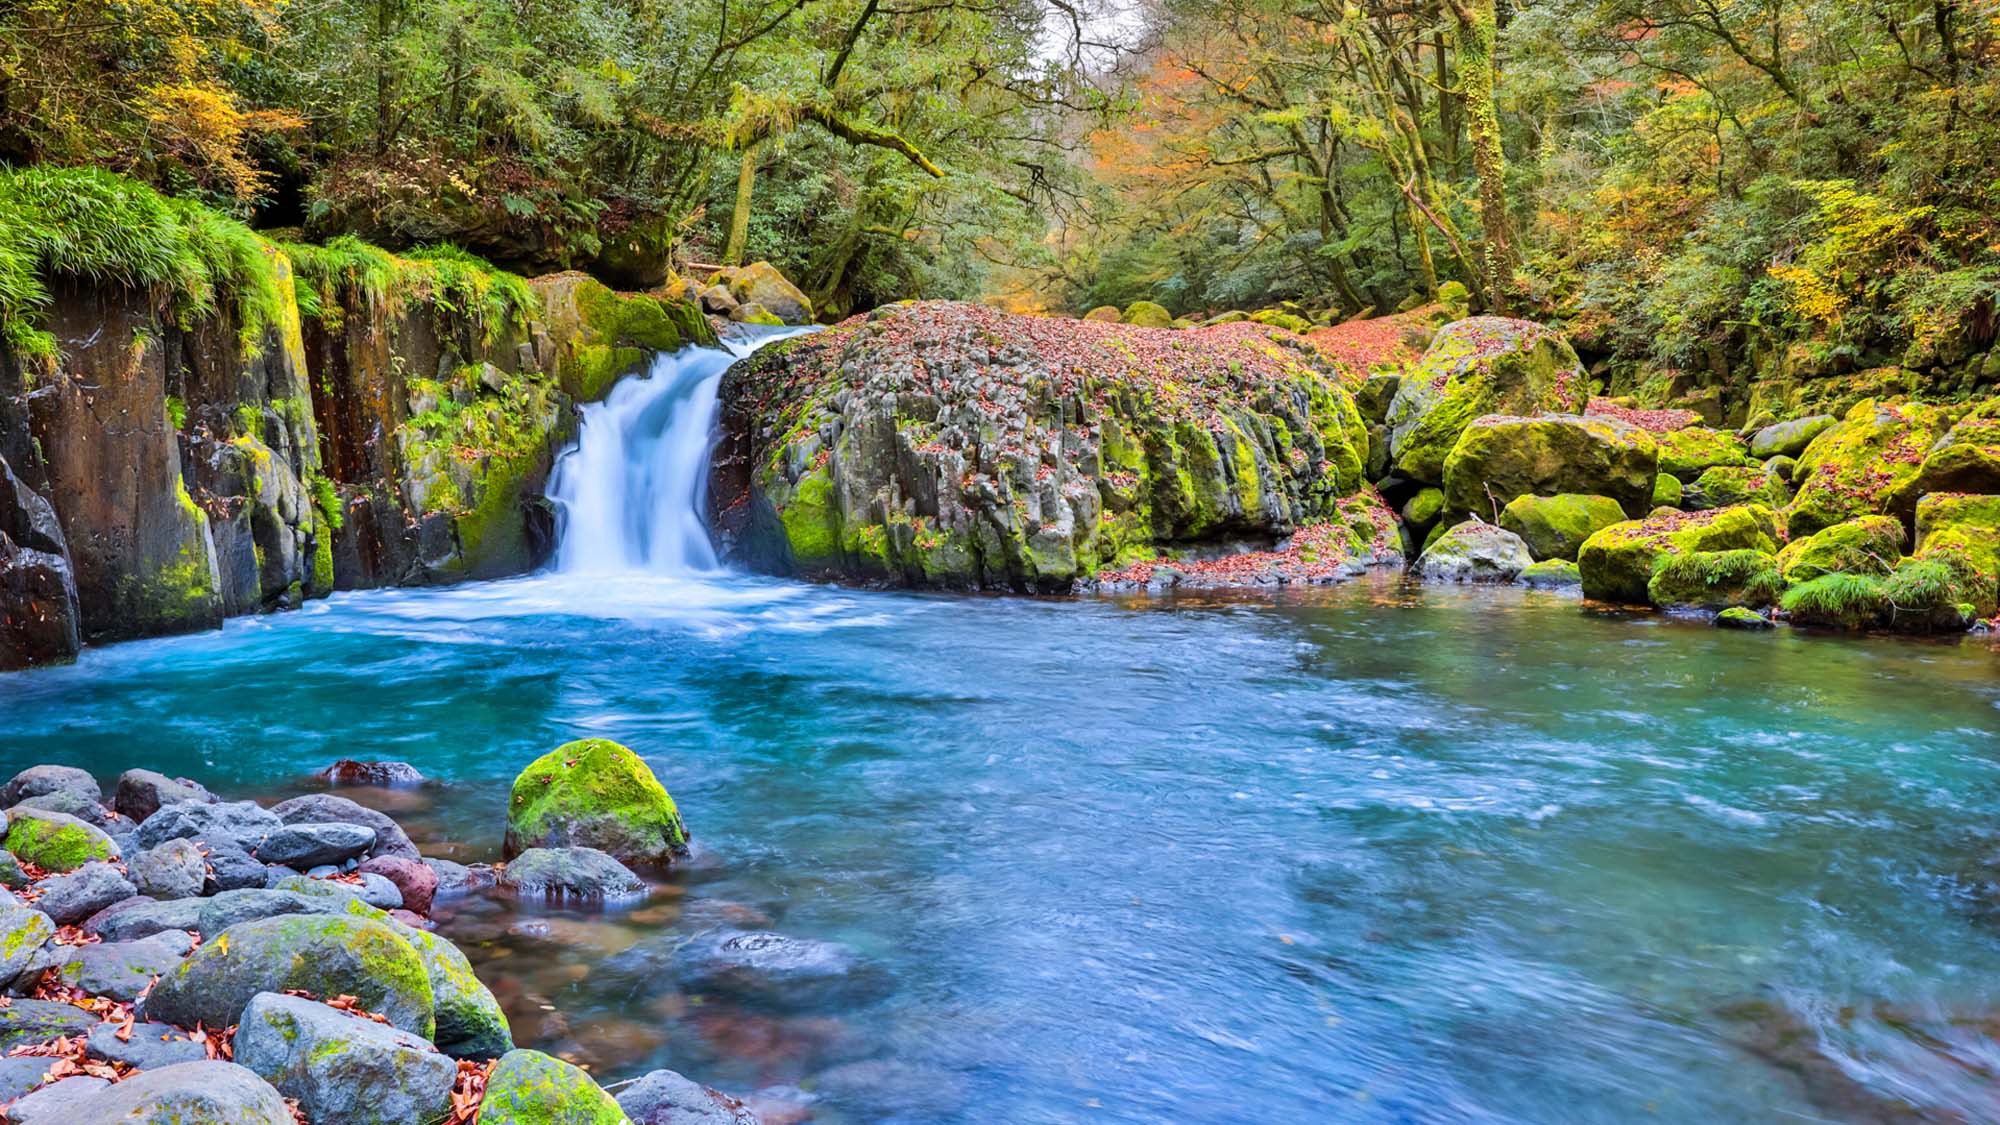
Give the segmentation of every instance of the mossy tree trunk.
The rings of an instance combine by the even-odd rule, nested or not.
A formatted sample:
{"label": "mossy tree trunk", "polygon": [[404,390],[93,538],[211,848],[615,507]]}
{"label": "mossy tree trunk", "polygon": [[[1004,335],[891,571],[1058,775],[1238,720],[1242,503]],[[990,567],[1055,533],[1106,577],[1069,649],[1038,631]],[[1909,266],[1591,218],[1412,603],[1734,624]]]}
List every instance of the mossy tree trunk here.
{"label": "mossy tree trunk", "polygon": [[758,157],[759,141],[749,141],[743,145],[730,231],[723,257],[723,266],[737,266],[742,264],[746,248]]}
{"label": "mossy tree trunk", "polygon": [[1498,315],[1507,313],[1507,295],[1512,286],[1513,254],[1505,190],[1506,162],[1495,103],[1497,14],[1495,0],[1452,0],[1452,8],[1460,30],[1459,59],[1466,122],[1479,184],[1481,219],[1485,241],[1480,250],[1488,308]]}

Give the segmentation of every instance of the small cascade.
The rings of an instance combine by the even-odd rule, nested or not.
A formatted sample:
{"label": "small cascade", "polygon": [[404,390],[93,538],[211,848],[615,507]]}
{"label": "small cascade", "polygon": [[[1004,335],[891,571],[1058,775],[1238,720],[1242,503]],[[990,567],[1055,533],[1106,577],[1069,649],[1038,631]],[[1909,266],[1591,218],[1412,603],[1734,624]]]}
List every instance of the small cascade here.
{"label": "small cascade", "polygon": [[798,333],[799,329],[763,329],[750,336],[725,340],[721,347],[695,347],[657,356],[645,376],[621,380],[603,401],[583,407],[578,443],[556,462],[547,493],[560,510],[560,532],[554,567],[564,573],[609,573],[639,571],[676,574],[711,572],[719,566],[705,522],[706,481],[718,411],[718,386],[727,367],[763,346]]}

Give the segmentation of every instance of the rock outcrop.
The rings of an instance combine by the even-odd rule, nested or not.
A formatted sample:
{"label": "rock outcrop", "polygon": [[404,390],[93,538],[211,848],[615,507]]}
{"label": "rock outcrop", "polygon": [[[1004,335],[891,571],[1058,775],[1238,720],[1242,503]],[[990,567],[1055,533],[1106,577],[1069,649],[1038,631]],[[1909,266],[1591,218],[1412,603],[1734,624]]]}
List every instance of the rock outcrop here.
{"label": "rock outcrop", "polygon": [[1399,475],[1429,484],[1443,484],[1446,460],[1465,429],[1483,415],[1581,414],[1588,399],[1587,379],[1574,351],[1559,333],[1533,322],[1496,317],[1475,317],[1448,324],[1437,333],[1420,362],[1400,383],[1388,411],[1389,453]]}

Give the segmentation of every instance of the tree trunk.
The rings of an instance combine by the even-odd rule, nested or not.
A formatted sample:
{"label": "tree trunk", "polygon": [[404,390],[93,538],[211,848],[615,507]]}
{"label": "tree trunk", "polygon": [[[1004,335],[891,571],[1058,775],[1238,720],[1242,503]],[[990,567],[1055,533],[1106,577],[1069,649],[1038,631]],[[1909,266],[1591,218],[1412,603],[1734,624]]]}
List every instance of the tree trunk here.
{"label": "tree trunk", "polygon": [[1495,103],[1496,69],[1496,0],[1453,0],[1452,6],[1460,27],[1459,66],[1469,135],[1478,182],[1484,242],[1481,252],[1488,309],[1496,314],[1506,315],[1514,261],[1505,190],[1506,162]]}
{"label": "tree trunk", "polygon": [[734,209],[732,213],[730,232],[722,260],[724,266],[741,266],[746,248],[753,196],[757,162],[757,141],[744,144],[741,158]]}

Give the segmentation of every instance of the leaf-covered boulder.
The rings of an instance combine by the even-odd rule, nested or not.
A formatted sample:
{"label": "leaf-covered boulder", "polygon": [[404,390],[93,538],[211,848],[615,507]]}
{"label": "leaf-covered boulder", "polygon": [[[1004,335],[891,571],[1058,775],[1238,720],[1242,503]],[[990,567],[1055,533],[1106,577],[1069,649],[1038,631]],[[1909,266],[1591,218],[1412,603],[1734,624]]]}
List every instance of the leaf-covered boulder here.
{"label": "leaf-covered boulder", "polygon": [[1717,466],[1704,470],[1696,480],[1685,488],[1683,504],[1692,510],[1724,507],[1746,503],[1762,503],[1777,509],[1790,499],[1790,492],[1783,481],[1762,466],[1747,466]]}
{"label": "leaf-covered boulder", "polygon": [[1551,496],[1521,495],[1508,502],[1500,517],[1499,525],[1520,537],[1536,560],[1574,560],[1583,543],[1600,529],[1624,521],[1627,517],[1619,502],[1606,496],[1563,493]]}
{"label": "leaf-covered boulder", "polygon": [[1469,520],[1454,526],[1433,540],[1418,559],[1414,570],[1423,581],[1446,583],[1510,583],[1534,561],[1527,546],[1519,536],[1496,525]]}
{"label": "leaf-covered boulder", "polygon": [[1829,526],[1807,537],[1793,539],[1778,554],[1777,563],[1786,582],[1794,585],[1808,582],[1830,573],[1847,573],[1886,576],[1902,556],[1907,533],[1901,522],[1893,517],[1876,515],[1861,517]]}
{"label": "leaf-covered boulder", "polygon": [[383,1016],[393,1025],[429,1039],[435,1031],[435,997],[421,956],[394,928],[375,920],[344,914],[290,914],[239,923],[215,934],[154,987],[143,1005],[146,1018],[192,1028],[197,1021],[211,1028],[237,1024],[244,1009],[258,993],[298,990],[321,996],[353,995],[364,1009]]}
{"label": "leaf-covered boulder", "polygon": [[1611,497],[1631,516],[1649,511],[1658,467],[1658,450],[1650,434],[1638,427],[1611,417],[1595,415],[1545,414],[1533,416],[1486,415],[1475,420],[1462,431],[1445,462],[1443,488],[1447,510],[1475,513],[1488,520],[1499,518],[1499,509],[1521,495],[1593,494]]}
{"label": "leaf-covered boulder", "polygon": [[1755,548],[1714,551],[1698,551],[1662,557],[1648,585],[1649,600],[1656,606],[1718,610],[1729,607],[1762,607],[1775,604],[1784,586],[1774,556]]}
{"label": "leaf-covered boulder", "polygon": [[1841,422],[1820,434],[1802,453],[1792,475],[1797,494],[1785,511],[1786,525],[1792,538],[1811,535],[1826,527],[1859,516],[1887,511],[1890,500],[1915,478],[1928,452],[1949,425],[1941,408],[1914,403],[1888,404],[1865,399],[1849,410]]}
{"label": "leaf-covered boulder", "polygon": [[1951,426],[1929,451],[1914,476],[1899,485],[1885,503],[1887,510],[1907,520],[1912,516],[1921,497],[1934,493],[2000,494],[2000,399],[1987,401]]}
{"label": "leaf-covered boulder", "polygon": [[1578,560],[1585,595],[1591,599],[1629,604],[1650,604],[1650,580],[1661,558],[1699,551],[1753,549],[1768,553],[1776,552],[1774,517],[1770,509],[1758,504],[1689,513],[1670,510],[1658,511],[1644,519],[1616,524],[1598,531],[1580,548]]}
{"label": "leaf-covered boulder", "polygon": [[1387,416],[1391,455],[1400,475],[1428,483],[1442,483],[1446,459],[1463,432],[1475,419],[1491,414],[1581,413],[1588,401],[1587,379],[1573,349],[1558,332],[1530,321],[1483,316],[1453,322],[1439,331],[1415,369],[1401,381]]}
{"label": "leaf-covered boulder", "polygon": [[1743,442],[1733,434],[1700,426],[1692,426],[1654,434],[1659,450],[1659,470],[1684,482],[1691,482],[1708,469],[1720,466],[1747,466],[1754,463]]}
{"label": "leaf-covered boulder", "polygon": [[625,1125],[627,1118],[617,1101],[581,1069],[540,1052],[518,1049],[501,1056],[489,1076],[479,1115],[480,1125]]}
{"label": "leaf-covered boulder", "polygon": [[1340,501],[1364,488],[1369,436],[1341,368],[1308,342],[1246,322],[1168,332],[1096,322],[1017,316],[969,303],[921,302],[881,308],[822,332],[772,345],[729,370],[722,383],[723,439],[712,469],[715,524],[725,554],[760,571],[933,587],[1066,591],[1100,573],[1154,557],[1161,545],[1244,537],[1280,538],[1337,517]]}
{"label": "leaf-covered boulder", "polygon": [[1927,495],[1917,504],[1914,559],[1944,564],[1950,568],[1959,591],[1958,599],[1970,607],[1973,617],[1992,617],[2000,599],[2000,495],[1940,494]]}
{"label": "leaf-covered boulder", "polygon": [[44,810],[17,807],[8,813],[4,848],[22,862],[34,864],[52,872],[69,872],[93,861],[117,861],[120,857],[119,847],[105,832],[73,816]]}
{"label": "leaf-covered boulder", "polygon": [[529,848],[586,847],[605,852],[622,862],[664,866],[687,851],[688,835],[674,801],[643,760],[622,744],[602,739],[586,739],[565,744],[529,764],[515,779],[509,802],[504,851],[510,858]]}

